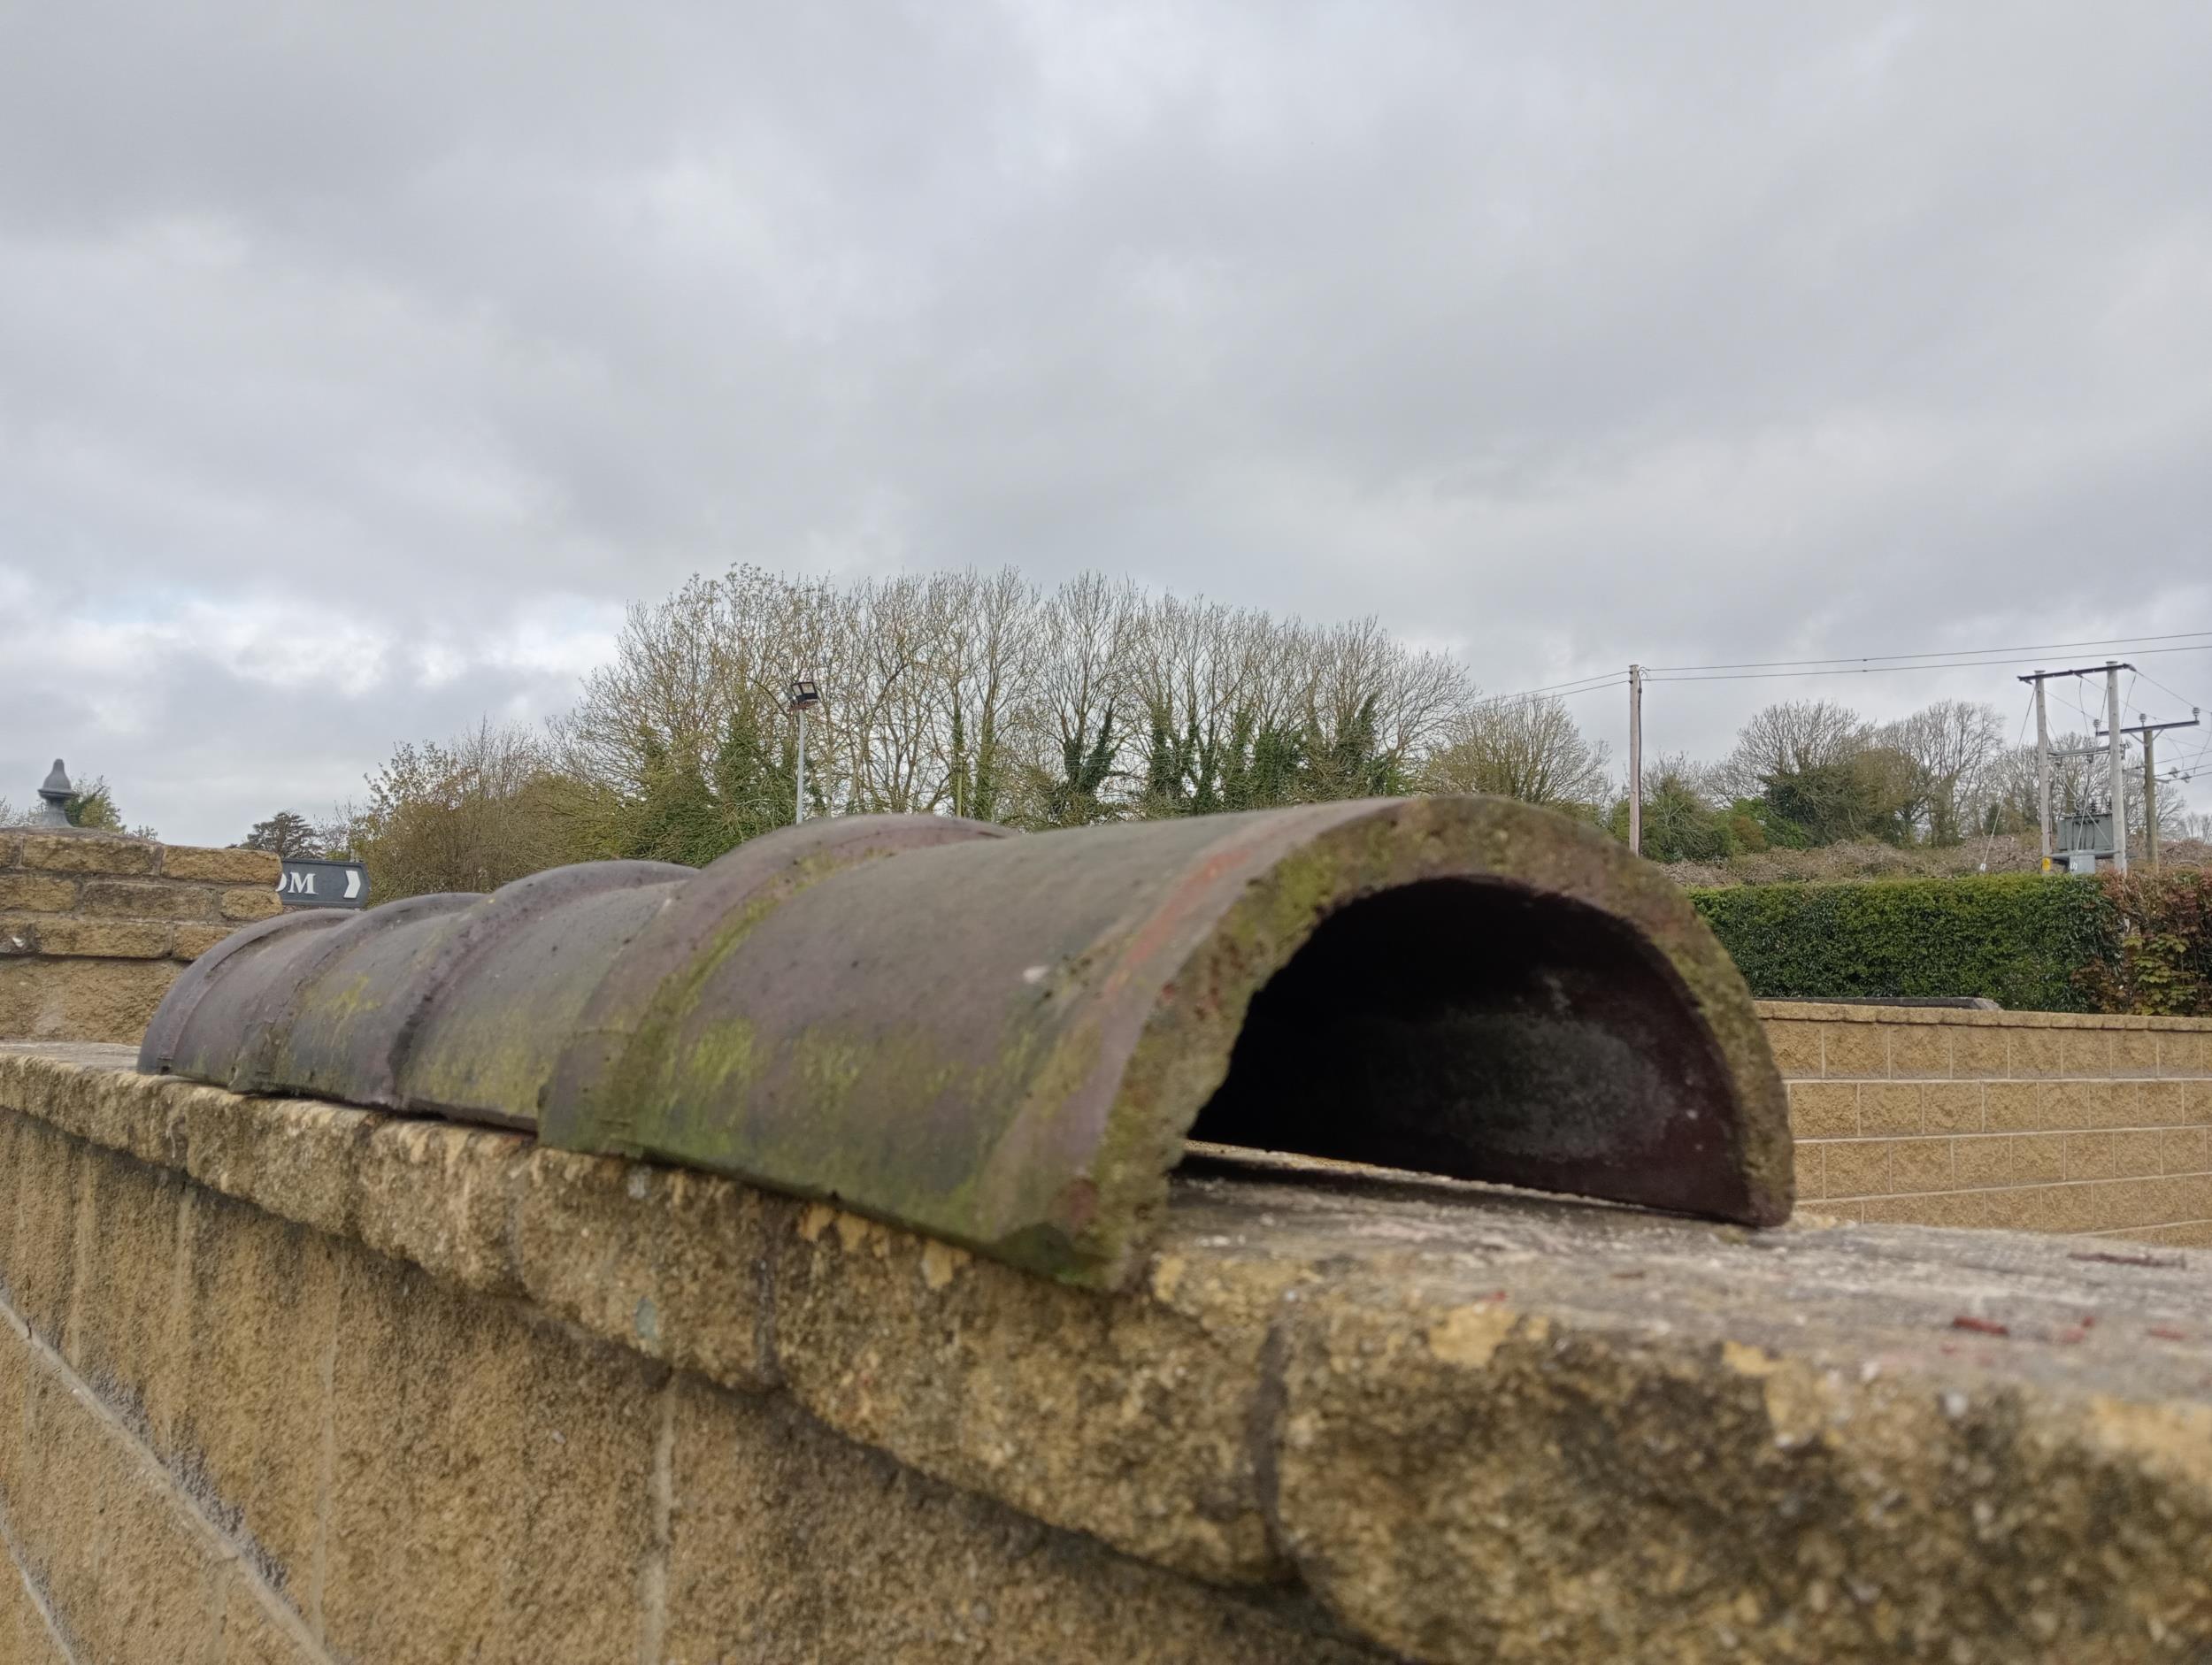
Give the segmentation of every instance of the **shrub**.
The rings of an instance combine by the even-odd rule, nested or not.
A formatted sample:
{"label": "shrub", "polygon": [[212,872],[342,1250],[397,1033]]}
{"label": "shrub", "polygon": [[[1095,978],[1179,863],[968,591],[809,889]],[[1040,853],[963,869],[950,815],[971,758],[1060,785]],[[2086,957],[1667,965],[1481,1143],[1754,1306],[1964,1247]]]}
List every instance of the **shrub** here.
{"label": "shrub", "polygon": [[2155,879],[2134,874],[2098,879],[2107,905],[2101,952],[2078,975],[2078,980],[2095,1009],[2154,1015],[2212,1015],[2212,873],[2200,870],[2170,872]]}
{"label": "shrub", "polygon": [[2094,1010],[2099,995],[2078,974],[2107,958],[2114,935],[2105,887],[2093,879],[1994,876],[1875,883],[1786,884],[1692,891],[1691,901],[1726,947],[1756,995],[1764,998],[1981,996],[2014,1009]]}
{"label": "shrub", "polygon": [[1780,884],[1691,890],[1689,897],[1735,960],[1755,995],[1764,998],[1981,996],[2011,1009],[2166,1015],[2212,1015],[2212,871],[2180,869],[2155,877],[2001,875],[1851,883]]}

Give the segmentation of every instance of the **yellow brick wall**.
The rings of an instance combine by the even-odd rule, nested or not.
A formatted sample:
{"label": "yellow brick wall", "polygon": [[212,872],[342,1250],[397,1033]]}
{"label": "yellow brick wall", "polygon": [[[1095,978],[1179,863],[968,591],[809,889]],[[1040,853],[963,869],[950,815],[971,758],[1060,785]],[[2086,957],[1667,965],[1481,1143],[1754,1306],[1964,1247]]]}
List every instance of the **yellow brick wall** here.
{"label": "yellow brick wall", "polygon": [[1863,1221],[2094,1233],[2177,1244],[2212,1245],[2212,1020],[1762,1002],[1760,1009],[1789,1092],[1801,1211]]}
{"label": "yellow brick wall", "polygon": [[183,966],[249,921],[272,917],[282,910],[274,888],[282,868],[280,859],[267,852],[171,846],[129,838],[13,830],[0,832],[0,1038],[136,1043],[157,1005]]}

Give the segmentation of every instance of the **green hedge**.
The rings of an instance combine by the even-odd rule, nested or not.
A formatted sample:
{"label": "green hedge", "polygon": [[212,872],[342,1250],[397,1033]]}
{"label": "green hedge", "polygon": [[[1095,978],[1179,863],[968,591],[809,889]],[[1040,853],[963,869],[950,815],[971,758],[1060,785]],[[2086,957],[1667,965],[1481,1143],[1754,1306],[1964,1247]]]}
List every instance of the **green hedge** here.
{"label": "green hedge", "polygon": [[1725,946],[1758,997],[1982,996],[2015,1009],[2077,1011],[2100,1008],[2085,972],[2113,961],[2120,934],[2111,885],[2096,879],[2017,875],[1920,880],[1752,886],[1691,891],[1691,901]]}

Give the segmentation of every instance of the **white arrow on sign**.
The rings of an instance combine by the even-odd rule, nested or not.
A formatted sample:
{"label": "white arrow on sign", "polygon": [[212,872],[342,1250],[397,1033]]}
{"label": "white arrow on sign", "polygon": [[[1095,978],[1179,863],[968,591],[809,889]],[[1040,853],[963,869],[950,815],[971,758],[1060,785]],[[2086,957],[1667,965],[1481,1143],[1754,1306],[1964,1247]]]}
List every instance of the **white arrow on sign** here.
{"label": "white arrow on sign", "polygon": [[349,869],[346,873],[346,887],[343,894],[346,899],[351,899],[358,896],[360,893],[362,874],[358,869]]}

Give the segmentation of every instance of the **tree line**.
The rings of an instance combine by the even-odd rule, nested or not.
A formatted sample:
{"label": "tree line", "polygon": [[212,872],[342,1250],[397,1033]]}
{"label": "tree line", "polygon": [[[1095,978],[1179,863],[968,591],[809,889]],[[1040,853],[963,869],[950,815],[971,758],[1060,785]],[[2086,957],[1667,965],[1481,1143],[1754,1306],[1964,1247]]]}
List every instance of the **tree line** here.
{"label": "tree line", "polygon": [[[1947,848],[1977,839],[2033,837],[2039,809],[2036,747],[2007,740],[2000,714],[1990,705],[1962,700],[1939,701],[1893,722],[1874,723],[1836,702],[1804,699],[1771,704],[1751,717],[1725,759],[1703,764],[1681,756],[1663,757],[1646,780],[1642,847],[1654,859],[1709,863],[1771,849],[1808,849],[1855,841]],[[2109,808],[2106,760],[2101,753],[2053,758],[2051,799],[2055,817]],[[2202,832],[2204,817],[2189,815],[2177,786],[2158,795],[2161,835],[2178,837]],[[2123,800],[2131,828],[2147,825],[2139,764],[2123,768]],[[2093,737],[2070,733],[2051,736],[2055,751],[2086,752]]]}
{"label": "tree line", "polygon": [[[1373,618],[1324,625],[1087,573],[1046,589],[1012,570],[870,578],[840,585],[741,566],[628,610],[612,658],[586,677],[573,709],[541,728],[487,723],[451,740],[403,743],[367,780],[365,800],[319,825],[288,810],[257,825],[245,841],[282,854],[358,856],[380,899],[439,889],[482,890],[561,863],[617,856],[702,864],[793,817],[800,790],[796,725],[786,705],[795,675],[817,681],[823,699],[808,713],[805,813],[950,813],[1032,830],[1405,793],[1487,792],[1550,806],[1625,834],[1626,798],[1604,746],[1584,734],[1565,704],[1547,696],[1486,697],[1459,660],[1396,640]],[[1719,763],[1665,758],[1645,781],[1644,847],[1656,858],[1712,860],[1742,850],[1863,839],[1939,844],[2033,824],[2033,784],[1988,708],[1951,701],[1881,725],[1824,702],[1791,702],[1760,711]],[[2095,789],[2086,766],[2072,766],[2062,793],[2067,805]]]}

